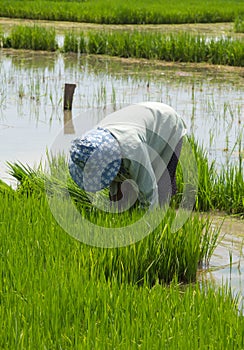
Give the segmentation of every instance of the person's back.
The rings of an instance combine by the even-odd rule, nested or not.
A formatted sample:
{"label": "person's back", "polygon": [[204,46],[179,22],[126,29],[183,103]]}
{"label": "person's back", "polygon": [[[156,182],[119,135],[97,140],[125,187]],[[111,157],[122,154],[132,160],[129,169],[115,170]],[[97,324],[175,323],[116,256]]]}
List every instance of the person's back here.
{"label": "person's back", "polygon": [[[186,129],[183,121],[174,110],[174,109],[167,105],[162,103],[152,102],[143,102],[145,103],[134,104],[113,113],[104,118],[98,125],[110,131],[118,141],[120,145],[125,171],[131,175],[131,179],[135,181],[141,194],[140,201],[146,201],[152,204],[162,203],[167,196],[165,191],[161,188],[158,200],[158,184],[161,178],[161,186],[165,187],[167,182],[166,175],[164,177],[165,186],[162,183],[162,177],[176,149],[179,149],[177,159],[179,156],[180,148],[182,137],[186,134]],[[114,197],[118,187],[118,181],[115,180],[111,187],[111,192]],[[175,194],[175,189],[173,189],[171,194]],[[171,174],[173,179],[175,173]]]}
{"label": "person's back", "polygon": [[[99,129],[110,133],[118,143],[121,155],[121,163],[120,168],[116,176],[110,181],[110,199],[120,201],[123,195],[126,196],[126,189],[122,195],[121,188],[121,184],[124,179],[128,178],[134,182],[138,188],[138,199],[143,206],[148,204],[152,206],[162,204],[170,196],[175,193],[175,173],[182,142],[182,137],[186,134],[186,129],[183,121],[174,110],[169,106],[161,103],[153,102],[143,102],[145,103],[134,104],[112,113],[104,118],[91,132],[96,135]],[[105,172],[109,173],[107,167]],[[98,175],[94,174],[94,179]],[[83,148],[80,152],[84,152]]]}

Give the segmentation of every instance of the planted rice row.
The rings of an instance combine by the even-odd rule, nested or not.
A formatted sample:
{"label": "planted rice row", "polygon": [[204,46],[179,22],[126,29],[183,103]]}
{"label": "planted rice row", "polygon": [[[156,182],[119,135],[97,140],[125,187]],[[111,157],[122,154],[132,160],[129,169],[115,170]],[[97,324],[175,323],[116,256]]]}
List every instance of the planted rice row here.
{"label": "planted rice row", "polygon": [[[80,52],[84,53],[87,52],[91,54],[104,54],[113,56],[139,58],[154,59],[170,61],[195,62],[208,62],[214,64],[219,64],[237,66],[244,66],[244,43],[240,40],[233,40],[229,38],[223,38],[219,39],[211,38],[207,38],[201,35],[194,35],[186,33],[168,34],[141,32],[134,31],[132,32],[119,32],[114,33],[102,32],[89,32],[86,39],[85,35],[81,32],[80,39],[76,38],[80,44]],[[68,33],[65,37],[64,51],[69,51],[73,50],[69,46],[69,35]]]}
{"label": "planted rice row", "polygon": [[186,0],[166,0],[156,1],[136,0],[132,2],[120,0],[115,2],[111,0],[69,1],[50,1],[44,0],[38,1],[24,0],[20,1],[16,0],[4,1],[1,2],[0,13],[0,17],[22,18],[52,20],[110,24],[167,24],[192,23],[233,22],[236,17],[244,15],[244,8],[243,3],[237,0],[226,0],[204,1],[192,0],[190,3]]}
{"label": "planted rice row", "polygon": [[[130,58],[141,58],[171,61],[194,62],[207,62],[213,64],[218,64],[236,66],[244,66],[244,43],[240,40],[234,40],[230,38],[219,38],[221,39],[210,38],[200,35],[195,35],[184,33],[165,34],[134,31],[128,32],[103,32],[89,31],[86,35],[83,31],[79,34],[72,32],[65,32],[64,44],[61,50],[65,52],[77,52],[91,54],[100,54]],[[17,26],[12,29],[11,35],[5,36],[2,32],[0,39],[4,48],[43,50],[53,51],[58,49],[54,29],[49,29],[36,26]]]}

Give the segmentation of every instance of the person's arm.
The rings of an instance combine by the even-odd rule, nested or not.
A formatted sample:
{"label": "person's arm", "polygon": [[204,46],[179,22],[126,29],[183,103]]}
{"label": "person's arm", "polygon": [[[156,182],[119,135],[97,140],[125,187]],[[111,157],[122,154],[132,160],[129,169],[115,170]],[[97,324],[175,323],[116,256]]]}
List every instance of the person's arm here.
{"label": "person's arm", "polygon": [[115,202],[116,202],[122,199],[123,195],[122,191],[121,190],[121,182],[112,182],[110,186],[109,196],[110,200],[110,201]]}
{"label": "person's arm", "polygon": [[158,205],[158,190],[156,178],[149,159],[145,158],[142,164],[136,161],[131,162],[130,171],[131,177],[135,182],[138,187],[139,192],[138,197],[139,202],[143,207],[152,206]]}
{"label": "person's arm", "polygon": [[149,155],[147,146],[143,143],[140,143],[140,146],[134,149],[132,153],[128,154],[128,158],[123,159],[123,166],[122,170],[116,178],[110,185],[110,200],[114,202],[122,202],[126,203],[130,205],[134,204],[137,199],[142,207],[153,206],[158,205],[158,188],[155,174],[153,170]]}

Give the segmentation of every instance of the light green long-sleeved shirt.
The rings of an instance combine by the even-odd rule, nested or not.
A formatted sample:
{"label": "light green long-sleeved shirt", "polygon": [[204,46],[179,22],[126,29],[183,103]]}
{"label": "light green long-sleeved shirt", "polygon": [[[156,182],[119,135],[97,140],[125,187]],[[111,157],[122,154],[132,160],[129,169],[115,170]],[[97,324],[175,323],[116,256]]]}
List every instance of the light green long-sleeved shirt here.
{"label": "light green long-sleeved shirt", "polygon": [[[144,102],[142,103],[134,104],[117,111],[104,118],[99,124],[99,126],[108,130],[115,136],[119,143],[123,160],[123,165],[127,174],[126,176],[134,181],[138,187],[139,193],[139,201],[143,204],[158,205],[158,190],[157,183],[167,166],[179,141],[186,133],[186,128],[184,122],[174,110],[174,109],[167,105],[162,103],[152,102]],[[116,195],[118,187],[119,175],[111,185],[111,193]]]}

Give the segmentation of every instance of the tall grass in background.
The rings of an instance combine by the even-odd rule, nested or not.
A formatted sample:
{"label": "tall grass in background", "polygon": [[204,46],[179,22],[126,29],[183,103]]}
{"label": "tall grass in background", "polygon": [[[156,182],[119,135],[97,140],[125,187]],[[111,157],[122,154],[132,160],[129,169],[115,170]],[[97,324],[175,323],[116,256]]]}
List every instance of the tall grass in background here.
{"label": "tall grass in background", "polygon": [[196,0],[190,2],[186,0],[173,0],[155,1],[137,0],[132,2],[119,0],[115,2],[111,0],[70,1],[51,1],[43,0],[39,1],[17,0],[1,1],[0,14],[1,17],[38,19],[68,21],[113,24],[133,24],[192,23],[229,22],[233,22],[236,17],[244,14],[244,8],[243,3],[237,0],[223,0],[207,1],[203,2]]}

